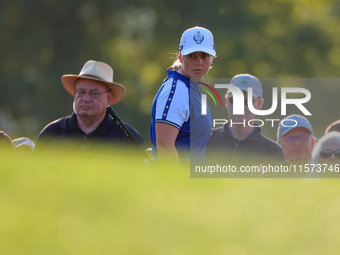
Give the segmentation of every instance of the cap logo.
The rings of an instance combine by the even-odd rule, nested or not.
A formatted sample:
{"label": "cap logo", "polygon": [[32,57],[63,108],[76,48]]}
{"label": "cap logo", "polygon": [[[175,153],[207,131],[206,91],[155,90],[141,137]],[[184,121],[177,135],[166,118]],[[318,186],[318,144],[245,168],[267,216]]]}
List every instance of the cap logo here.
{"label": "cap logo", "polygon": [[197,44],[201,44],[204,39],[204,36],[200,34],[200,31],[196,31],[198,32],[193,36],[193,38],[196,43]]}
{"label": "cap logo", "polygon": [[244,78],[241,83],[243,84],[247,84],[247,78]]}

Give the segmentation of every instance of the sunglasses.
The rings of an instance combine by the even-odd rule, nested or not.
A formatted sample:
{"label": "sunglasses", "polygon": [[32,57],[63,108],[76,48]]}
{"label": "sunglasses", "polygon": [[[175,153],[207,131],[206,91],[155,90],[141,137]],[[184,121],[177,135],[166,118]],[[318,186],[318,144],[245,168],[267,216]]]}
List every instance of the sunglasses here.
{"label": "sunglasses", "polygon": [[340,158],[340,150],[333,151],[331,150],[325,149],[327,150],[323,150],[320,152],[320,156],[323,158],[330,158],[332,155],[333,154],[338,158]]}
{"label": "sunglasses", "polygon": [[[248,106],[248,100],[246,96],[244,99],[244,105],[247,106]],[[228,97],[228,99],[231,105],[232,103],[233,105],[233,97]],[[259,99],[253,99],[253,101],[252,99],[253,103]]]}
{"label": "sunglasses", "polygon": [[301,143],[305,143],[310,140],[311,135],[303,134],[302,135],[294,136],[290,136],[284,137],[284,141],[288,144],[291,145],[295,143],[297,141],[299,141]]}

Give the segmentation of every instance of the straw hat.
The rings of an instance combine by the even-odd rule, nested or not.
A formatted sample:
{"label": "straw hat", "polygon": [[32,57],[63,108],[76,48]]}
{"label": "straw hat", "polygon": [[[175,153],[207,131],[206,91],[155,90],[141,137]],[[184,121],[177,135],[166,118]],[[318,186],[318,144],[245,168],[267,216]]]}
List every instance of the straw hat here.
{"label": "straw hat", "polygon": [[61,79],[64,87],[73,97],[75,93],[76,80],[80,78],[94,80],[102,82],[109,87],[112,92],[112,99],[110,105],[115,104],[119,102],[123,98],[125,94],[125,87],[121,84],[117,83],[113,81],[114,75],[113,69],[107,63],[92,60],[88,60],[84,65],[79,74],[80,75],[69,74],[63,75]]}

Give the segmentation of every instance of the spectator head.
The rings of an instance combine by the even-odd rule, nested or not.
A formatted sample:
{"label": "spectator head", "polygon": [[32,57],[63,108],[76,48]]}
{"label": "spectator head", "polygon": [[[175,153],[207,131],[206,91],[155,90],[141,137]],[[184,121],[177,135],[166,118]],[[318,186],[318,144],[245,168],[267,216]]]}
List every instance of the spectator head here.
{"label": "spectator head", "polygon": [[334,132],[340,132],[340,119],[338,120],[337,120],[332,123],[327,127],[325,131],[325,135],[330,132],[336,131]]}
{"label": "spectator head", "polygon": [[26,150],[34,150],[35,144],[32,140],[26,137],[22,137],[18,138],[12,140],[15,149]]}
{"label": "spectator head", "polygon": [[108,90],[105,92],[110,92],[111,96],[109,102],[110,105],[118,103],[124,97],[125,93],[125,87],[121,84],[114,82],[114,72],[111,66],[103,62],[91,60],[88,60],[84,65],[79,74],[80,75],[72,74],[66,74],[62,76],[62,83],[65,88],[72,96],[76,96],[77,84],[78,81],[83,81],[85,80],[98,82],[98,84],[103,84],[104,89]]}
{"label": "spectator head", "polygon": [[262,106],[263,102],[263,92],[261,83],[258,78],[250,74],[239,74],[234,76],[231,80],[230,85],[233,85],[239,88],[243,92],[244,102],[243,101],[244,109],[244,115],[234,115],[233,110],[234,100],[234,96],[231,91],[227,91],[227,93],[225,96],[225,105],[228,111],[229,119],[232,119],[234,121],[247,121],[254,118],[256,116],[248,109],[248,88],[252,88],[252,99],[253,99],[252,103],[255,109],[260,110]]}
{"label": "spectator head", "polygon": [[315,144],[315,137],[313,137],[313,131],[310,122],[304,117],[300,115],[294,114],[295,115],[290,115],[285,118],[281,120],[277,132],[277,141],[282,147],[284,151],[289,162],[294,163],[308,163],[310,160],[312,151]]}
{"label": "spectator head", "polygon": [[317,143],[313,151],[312,156],[312,163],[316,163],[339,164],[340,162],[340,133],[336,132],[330,132],[323,136]]}

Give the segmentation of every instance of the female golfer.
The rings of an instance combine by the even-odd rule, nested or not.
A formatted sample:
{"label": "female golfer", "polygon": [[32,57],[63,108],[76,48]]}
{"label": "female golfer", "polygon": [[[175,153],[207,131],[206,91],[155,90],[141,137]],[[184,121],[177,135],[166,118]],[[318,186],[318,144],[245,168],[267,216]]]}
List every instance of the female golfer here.
{"label": "female golfer", "polygon": [[190,155],[205,161],[205,148],[210,135],[212,123],[211,115],[207,105],[207,114],[201,115],[201,100],[200,83],[211,67],[213,60],[216,55],[212,33],[207,29],[200,27],[194,27],[184,31],[181,38],[177,57],[173,64],[167,71],[168,75],[156,95],[153,102],[152,109],[152,116],[150,134],[152,145],[153,156],[161,160],[165,158],[169,159],[173,162],[178,163],[180,159],[189,159]]}

